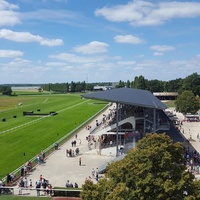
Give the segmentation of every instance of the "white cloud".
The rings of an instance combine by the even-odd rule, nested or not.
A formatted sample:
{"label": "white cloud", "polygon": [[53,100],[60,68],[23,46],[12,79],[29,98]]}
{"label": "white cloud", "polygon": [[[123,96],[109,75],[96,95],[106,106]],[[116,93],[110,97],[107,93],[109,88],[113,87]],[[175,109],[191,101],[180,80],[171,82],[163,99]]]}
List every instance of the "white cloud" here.
{"label": "white cloud", "polygon": [[158,52],[171,51],[175,50],[175,47],[166,45],[154,45],[150,47],[150,49]]}
{"label": "white cloud", "polygon": [[122,65],[127,66],[131,65],[131,66],[135,64],[137,62],[133,61],[121,61],[117,62],[118,65]]}
{"label": "white cloud", "polygon": [[2,0],[0,2],[0,26],[13,26],[21,22],[20,21],[17,11],[16,13],[14,10],[18,9],[18,6],[10,3],[6,1]]}
{"label": "white cloud", "polygon": [[42,37],[38,35],[33,35],[29,32],[16,32],[6,29],[1,29],[0,32],[0,38],[1,38],[17,42],[27,42],[25,43],[32,42],[37,42],[44,46],[50,46],[50,47],[63,45],[63,41],[60,39],[47,39]]}
{"label": "white cloud", "polygon": [[61,60],[64,60],[68,62],[77,63],[95,63],[99,62],[107,60],[106,59],[106,57],[104,56],[92,56],[90,57],[78,56],[74,54],[64,53],[60,53],[62,54],[51,55],[48,57]]}
{"label": "white cloud", "polygon": [[105,43],[97,41],[93,41],[85,45],[79,45],[74,48],[74,51],[79,53],[88,54],[104,53],[107,52],[107,49],[109,45]]}
{"label": "white cloud", "polygon": [[66,63],[60,62],[47,62],[46,65],[49,66],[54,66],[52,67],[56,66],[54,67],[61,67],[59,66],[63,67],[61,66],[66,66]]}
{"label": "white cloud", "polygon": [[132,25],[142,26],[157,25],[162,24],[169,20],[173,18],[186,18],[199,17],[200,15],[200,3],[198,2],[177,2],[179,1],[165,2],[153,3],[141,0],[140,1],[136,0],[132,0],[134,1],[126,4],[109,7],[104,7],[95,11],[95,15],[98,16],[102,16],[106,19],[113,22],[128,22]]}
{"label": "white cloud", "polygon": [[132,35],[118,35],[114,37],[115,41],[119,43],[123,43],[136,44],[144,43],[144,40],[143,40],[136,36]]}
{"label": "white cloud", "polygon": [[32,62],[31,61],[19,58],[16,58],[10,62],[10,66],[15,67],[16,67],[16,66],[21,68],[22,67],[26,67],[30,66]]}
{"label": "white cloud", "polygon": [[23,56],[23,52],[14,50],[0,50],[0,58],[11,58]]}
{"label": "white cloud", "polygon": [[64,9],[43,9],[39,8],[39,9],[33,11],[33,10],[26,12],[22,12],[19,14],[20,18],[23,22],[32,21],[38,21],[47,23],[60,24],[68,25],[76,27],[80,27],[84,28],[90,26],[91,26],[91,19],[86,17],[82,15],[78,12],[73,11]]}
{"label": "white cloud", "polygon": [[154,52],[153,55],[156,56],[162,56],[164,54],[161,52]]}

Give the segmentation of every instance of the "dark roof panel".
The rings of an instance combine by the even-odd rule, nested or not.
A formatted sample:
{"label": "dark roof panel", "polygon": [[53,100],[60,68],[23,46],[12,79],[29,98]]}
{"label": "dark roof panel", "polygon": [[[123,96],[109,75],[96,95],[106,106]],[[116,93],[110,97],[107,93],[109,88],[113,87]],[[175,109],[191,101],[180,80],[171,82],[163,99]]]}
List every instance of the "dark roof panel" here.
{"label": "dark roof panel", "polygon": [[167,107],[166,105],[161,102],[161,101],[150,92],[146,90],[135,89],[129,88],[117,88],[119,89],[114,89],[103,91],[91,93],[86,94],[82,95],[82,97],[90,99],[102,100],[110,102],[114,102],[119,103],[133,105],[144,107],[154,108],[159,109],[166,109]]}

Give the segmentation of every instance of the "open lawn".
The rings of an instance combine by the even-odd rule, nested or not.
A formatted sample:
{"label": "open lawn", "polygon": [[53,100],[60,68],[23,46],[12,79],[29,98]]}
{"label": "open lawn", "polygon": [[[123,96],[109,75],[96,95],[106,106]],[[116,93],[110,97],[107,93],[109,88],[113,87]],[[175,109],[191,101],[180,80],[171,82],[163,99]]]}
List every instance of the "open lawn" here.
{"label": "open lawn", "polygon": [[175,100],[171,100],[169,101],[162,102],[167,106],[170,107],[176,107],[175,102]]}
{"label": "open lawn", "polygon": [[[107,104],[103,102],[90,100],[81,98],[80,94],[48,94],[42,93],[44,94],[9,96],[11,97],[0,96],[0,148],[1,146],[0,155],[1,160],[0,165],[0,178],[4,177],[9,173],[10,173],[46,148],[53,144],[61,138],[68,134],[77,127],[82,124],[107,105]],[[32,111],[36,114],[48,114],[55,111],[58,115],[50,116],[23,116],[23,111]],[[2,121],[3,117],[7,120]],[[18,104],[22,103],[22,105]]]}

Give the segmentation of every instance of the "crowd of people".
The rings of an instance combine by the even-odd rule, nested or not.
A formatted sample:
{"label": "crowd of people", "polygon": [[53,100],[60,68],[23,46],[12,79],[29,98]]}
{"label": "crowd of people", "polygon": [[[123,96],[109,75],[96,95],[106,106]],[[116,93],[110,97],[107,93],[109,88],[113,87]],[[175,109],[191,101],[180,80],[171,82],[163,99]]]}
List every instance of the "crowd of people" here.
{"label": "crowd of people", "polygon": [[42,177],[42,175],[40,175],[39,179],[35,182],[35,186],[30,178],[28,181],[28,179],[25,175],[25,177],[21,177],[19,183],[18,187],[19,189],[19,195],[22,195],[22,191],[25,190],[29,189],[33,189],[35,188],[37,192],[37,196],[40,196],[42,191],[43,193],[43,195],[52,195],[53,190],[52,186],[49,182],[49,181]]}
{"label": "crowd of people", "polygon": [[38,164],[44,163],[45,159],[45,154],[42,150],[41,153],[37,155],[37,158]]}
{"label": "crowd of people", "polygon": [[199,175],[200,171],[200,154],[195,150],[191,150],[189,149],[191,148],[187,147],[188,148],[184,147],[184,163],[189,171],[190,171],[194,173],[198,173]]}
{"label": "crowd of people", "polygon": [[3,194],[12,194],[11,190],[9,190],[11,189],[4,186],[6,186],[4,182],[2,181],[4,180],[0,180],[0,195]]}
{"label": "crowd of people", "polygon": [[73,183],[68,180],[67,179],[66,186],[65,184],[66,188],[78,188],[78,184],[75,182],[73,186]]}
{"label": "crowd of people", "polygon": [[71,149],[66,149],[66,156],[68,157],[72,157],[80,155],[79,154],[79,150],[78,146],[75,150]]}
{"label": "crowd of people", "polygon": [[53,190],[52,186],[47,179],[43,178],[41,174],[38,180],[37,180],[35,185],[36,185],[37,196],[40,196],[41,194],[42,191],[44,195],[50,195],[51,197]]}

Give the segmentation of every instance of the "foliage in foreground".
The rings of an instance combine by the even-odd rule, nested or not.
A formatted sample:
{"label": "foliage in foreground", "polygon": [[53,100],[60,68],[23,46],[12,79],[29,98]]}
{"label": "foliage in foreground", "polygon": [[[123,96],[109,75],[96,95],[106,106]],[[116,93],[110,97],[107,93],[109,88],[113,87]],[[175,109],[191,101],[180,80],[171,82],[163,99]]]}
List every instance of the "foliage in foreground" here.
{"label": "foliage in foreground", "polygon": [[[199,188],[200,190],[200,182],[195,180],[193,175],[187,171],[184,165],[183,148],[181,143],[174,143],[169,137],[164,134],[151,134],[139,141],[136,148],[131,150],[124,159],[111,164],[107,169],[106,178],[101,180],[96,184],[87,180],[83,186],[83,191],[81,194],[82,200],[151,200],[155,199],[160,200],[196,200],[200,199]],[[187,197],[185,194],[187,191]]]}

